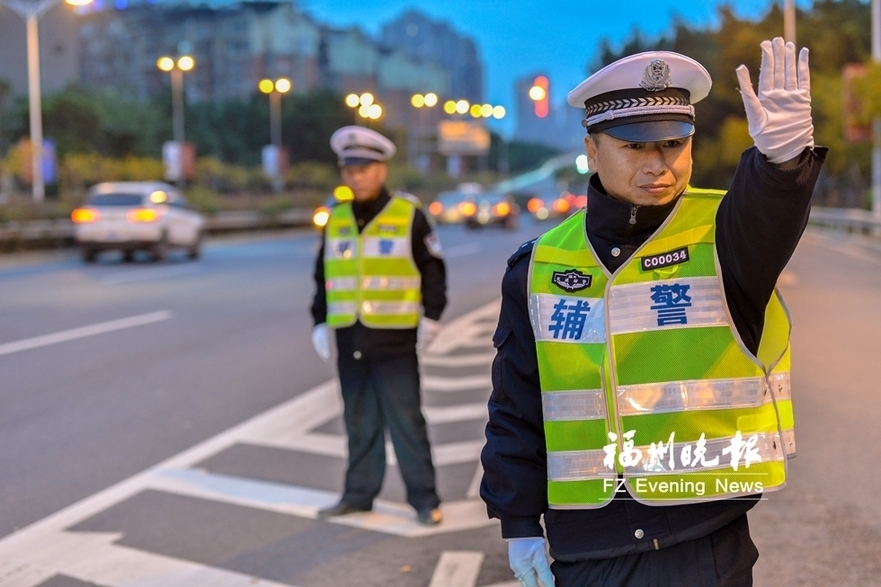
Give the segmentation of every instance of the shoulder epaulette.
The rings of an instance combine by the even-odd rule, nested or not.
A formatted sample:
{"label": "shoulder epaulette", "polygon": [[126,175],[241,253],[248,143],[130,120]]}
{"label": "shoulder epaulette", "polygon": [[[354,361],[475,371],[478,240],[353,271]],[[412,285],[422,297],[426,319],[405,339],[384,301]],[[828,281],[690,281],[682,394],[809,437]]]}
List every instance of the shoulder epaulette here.
{"label": "shoulder epaulette", "polygon": [[508,267],[512,267],[520,259],[528,255],[530,255],[538,239],[536,238],[522,244],[510,257],[507,262]]}

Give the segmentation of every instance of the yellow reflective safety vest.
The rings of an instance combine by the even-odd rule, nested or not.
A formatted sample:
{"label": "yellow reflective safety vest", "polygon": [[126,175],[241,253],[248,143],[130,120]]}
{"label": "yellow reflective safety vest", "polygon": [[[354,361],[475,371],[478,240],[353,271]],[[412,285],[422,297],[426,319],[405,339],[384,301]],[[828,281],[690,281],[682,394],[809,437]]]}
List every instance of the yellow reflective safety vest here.
{"label": "yellow reflective safety vest", "polygon": [[789,315],[776,291],[768,303],[758,356],[745,349],[728,312],[715,249],[715,214],[724,192],[689,189],[657,232],[617,271],[610,275],[592,250],[585,233],[586,211],[577,213],[541,237],[534,247],[529,274],[530,316],[536,340],[546,442],[549,507],[560,509],[599,509],[613,498],[617,489],[648,505],[671,505],[721,499],[776,490],[785,486],[787,458],[795,454],[790,384]]}
{"label": "yellow reflective safety vest", "polygon": [[415,328],[419,322],[421,297],[421,275],[412,256],[411,230],[414,212],[417,206],[410,198],[395,194],[381,211],[359,234],[351,203],[341,203],[332,209],[325,233],[324,271],[328,311],[327,323],[330,328],[351,327],[357,320],[369,328],[390,329]]}

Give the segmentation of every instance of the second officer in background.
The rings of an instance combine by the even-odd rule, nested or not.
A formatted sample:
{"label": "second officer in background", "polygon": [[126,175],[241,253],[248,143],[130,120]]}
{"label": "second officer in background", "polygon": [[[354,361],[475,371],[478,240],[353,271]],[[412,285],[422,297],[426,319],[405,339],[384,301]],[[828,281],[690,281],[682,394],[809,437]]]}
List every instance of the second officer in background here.
{"label": "second officer in background", "polygon": [[354,193],[354,200],[333,207],[315,265],[316,292],[311,309],[314,321],[313,344],[317,352],[326,362],[331,356],[328,329],[334,329],[338,353],[337,362],[348,442],[348,463],[343,494],[338,504],[318,511],[319,519],[371,510],[382,485],[386,463],[385,430],[389,432],[406,489],[408,503],[416,510],[418,522],[430,526],[442,521],[426,425],[421,409],[417,348],[426,348],[440,330],[439,318],[446,304],[446,275],[441,246],[417,200],[408,194],[390,193],[384,185],[387,174],[386,160],[395,155],[395,145],[383,135],[364,127],[346,126],[333,133],[330,145],[338,156],[342,180]]}

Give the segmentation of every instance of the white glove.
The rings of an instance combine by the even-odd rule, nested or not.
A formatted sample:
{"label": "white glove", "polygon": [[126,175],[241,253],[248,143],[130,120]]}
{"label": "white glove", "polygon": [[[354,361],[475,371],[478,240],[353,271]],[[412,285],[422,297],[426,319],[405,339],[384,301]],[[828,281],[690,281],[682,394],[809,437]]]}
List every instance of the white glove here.
{"label": "white glove", "polygon": [[331,356],[328,328],[326,324],[322,323],[315,326],[312,332],[312,343],[316,353],[323,361],[328,362]]}
{"label": "white glove", "polygon": [[548,560],[546,552],[545,540],[541,537],[508,539],[509,566],[522,587],[553,587],[555,583]]}
{"label": "white glove", "polygon": [[429,319],[422,317],[419,323],[417,334],[417,351],[422,352],[426,350],[436,338],[441,328],[441,325],[439,321]]}
{"label": "white glove", "polygon": [[807,48],[802,48],[796,64],[795,45],[778,37],[771,41],[761,42],[762,57],[758,86],[758,97],[752,88],[749,71],[745,65],[740,65],[736,70],[748,122],[748,129],[756,147],[771,163],[778,164],[794,159],[806,148],[814,146],[811,112],[810,79]]}

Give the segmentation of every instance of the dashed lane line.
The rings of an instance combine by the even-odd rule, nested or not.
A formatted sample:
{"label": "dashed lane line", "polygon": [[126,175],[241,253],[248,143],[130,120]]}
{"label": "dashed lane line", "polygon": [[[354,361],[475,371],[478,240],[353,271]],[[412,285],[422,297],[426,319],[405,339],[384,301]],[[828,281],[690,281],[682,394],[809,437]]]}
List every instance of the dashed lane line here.
{"label": "dashed lane line", "polygon": [[164,321],[172,318],[172,312],[168,310],[164,310],[120,319],[114,320],[26,339],[10,343],[0,344],[0,356],[74,340],[148,324]]}
{"label": "dashed lane line", "polygon": [[[119,534],[68,532],[69,528],[146,490],[157,490],[316,519],[317,510],[337,500],[339,493],[217,474],[198,469],[198,463],[239,443],[294,446],[311,454],[330,452],[335,456],[345,457],[344,437],[310,431],[340,415],[342,408],[335,379],[320,385],[125,480],[118,483],[0,540],[0,587],[35,587],[58,573],[109,587],[188,587],[192,585],[213,585],[235,587],[258,584],[274,587],[279,584],[204,565],[116,545]],[[414,519],[411,508],[405,504],[377,499],[373,512],[335,518],[331,523],[404,537],[416,537],[481,528],[498,523],[486,518],[484,506],[477,497],[482,440],[467,440],[432,447],[438,465],[474,462],[477,466],[464,500],[443,503],[444,523],[435,527],[420,526]],[[492,326],[478,322],[491,319],[498,311],[497,301],[447,324],[439,337],[440,346],[431,351],[461,349]],[[15,348],[4,344],[7,353],[171,318],[170,311],[161,311],[21,342]],[[450,422],[485,418],[485,403],[426,408],[428,423]],[[458,577],[457,573],[473,572],[474,556],[466,564],[455,557],[439,562],[438,577]],[[464,378],[471,385],[488,383],[488,378]],[[438,378],[441,387],[452,387],[447,378]],[[466,578],[454,585],[467,585]]]}
{"label": "dashed lane line", "polygon": [[202,267],[192,264],[184,265],[164,267],[159,267],[147,269],[131,270],[116,272],[104,275],[99,278],[100,282],[106,285],[112,285],[137,282],[196,274],[203,271]]}

